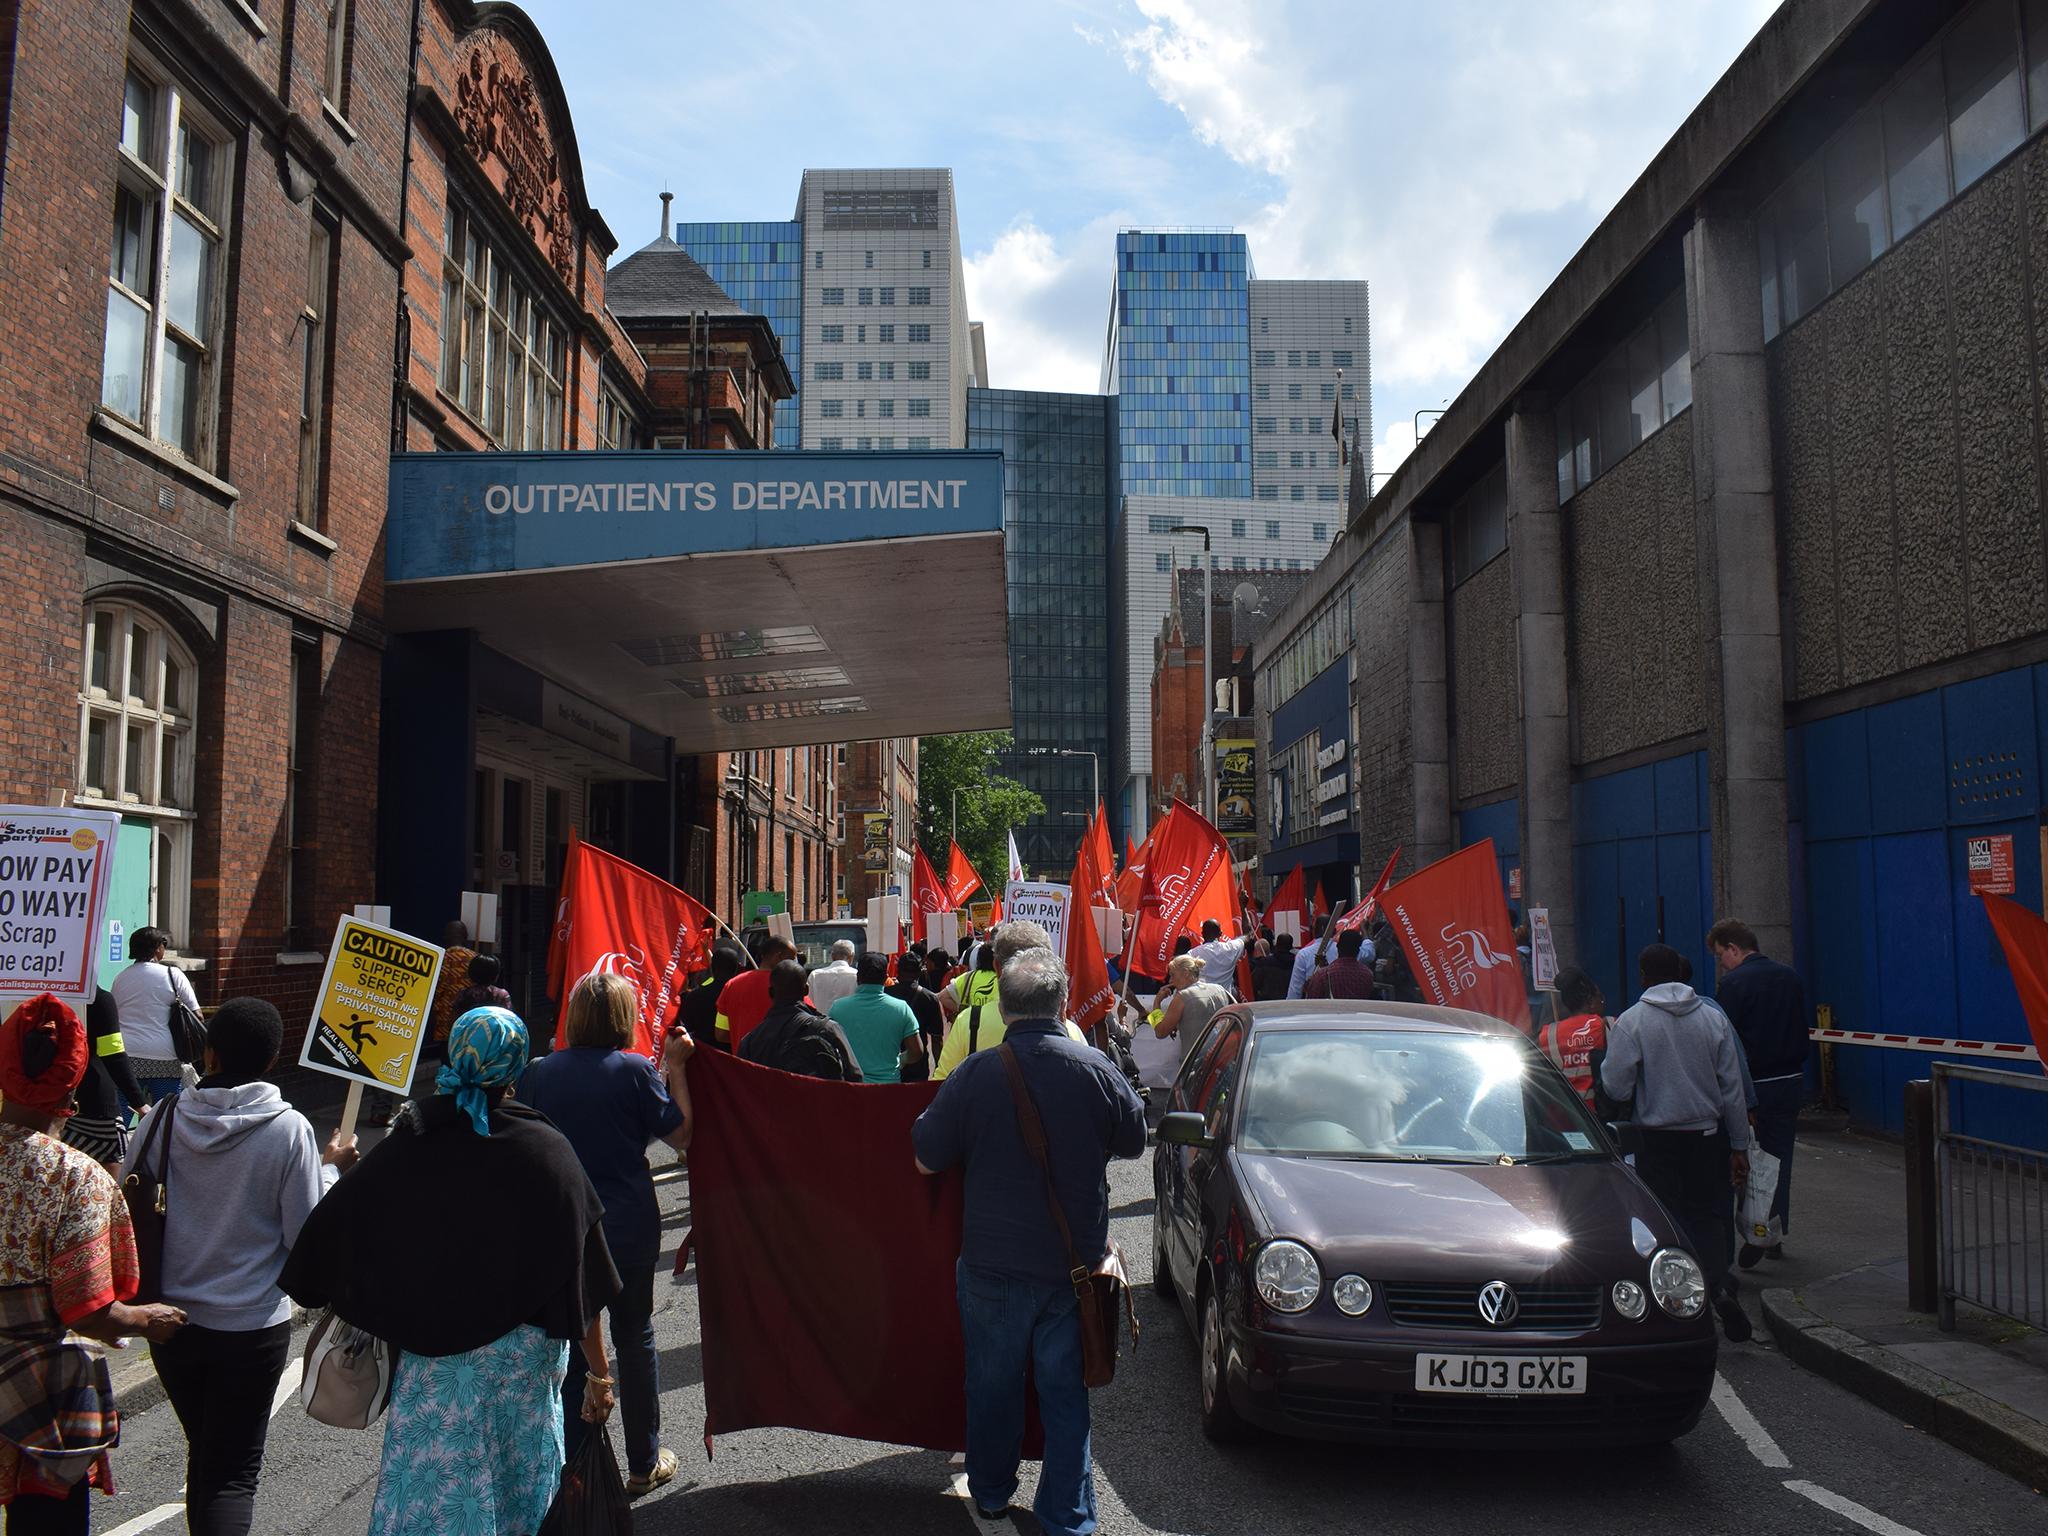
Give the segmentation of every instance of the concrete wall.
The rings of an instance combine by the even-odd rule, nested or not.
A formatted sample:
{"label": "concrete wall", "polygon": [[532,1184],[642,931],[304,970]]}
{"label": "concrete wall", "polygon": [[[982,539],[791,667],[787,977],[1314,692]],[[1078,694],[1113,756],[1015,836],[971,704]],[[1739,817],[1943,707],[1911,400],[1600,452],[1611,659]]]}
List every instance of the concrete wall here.
{"label": "concrete wall", "polygon": [[1411,554],[1410,526],[1405,518],[1369,549],[1355,571],[1353,700],[1359,729],[1350,749],[1361,859],[1368,883],[1395,848],[1414,842],[1414,778],[1411,768],[1411,731],[1408,586]]}
{"label": "concrete wall", "polygon": [[1499,556],[1450,593],[1446,602],[1449,639],[1453,798],[1460,802],[1481,798],[1516,784],[1521,772],[1514,631],[1515,607],[1508,556]]}
{"label": "concrete wall", "polygon": [[1692,415],[1684,412],[1564,507],[1568,653],[1573,711],[1574,763],[1595,762],[1699,732],[1704,724],[1695,522],[1693,512]]}

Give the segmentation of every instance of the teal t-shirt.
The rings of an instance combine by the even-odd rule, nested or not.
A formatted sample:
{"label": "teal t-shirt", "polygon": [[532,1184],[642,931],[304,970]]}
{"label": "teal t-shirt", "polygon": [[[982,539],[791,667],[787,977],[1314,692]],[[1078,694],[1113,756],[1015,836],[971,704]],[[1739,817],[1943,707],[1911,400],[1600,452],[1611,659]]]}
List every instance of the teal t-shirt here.
{"label": "teal t-shirt", "polygon": [[832,1005],[827,1016],[842,1029],[853,1049],[867,1083],[900,1083],[898,1060],[902,1043],[918,1033],[915,1013],[903,1000],[888,995],[880,984],[865,984]]}

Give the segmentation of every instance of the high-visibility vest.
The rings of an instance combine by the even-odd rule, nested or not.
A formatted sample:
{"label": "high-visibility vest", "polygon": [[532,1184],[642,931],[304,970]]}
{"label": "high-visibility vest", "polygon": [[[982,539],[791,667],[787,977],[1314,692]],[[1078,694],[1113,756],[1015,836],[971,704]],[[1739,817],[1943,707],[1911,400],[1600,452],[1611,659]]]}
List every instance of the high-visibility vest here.
{"label": "high-visibility vest", "polygon": [[1560,1068],[1589,1108],[1595,1104],[1592,1054],[1606,1044],[1606,1021],[1598,1014],[1580,1014],[1544,1026],[1539,1037],[1540,1047]]}

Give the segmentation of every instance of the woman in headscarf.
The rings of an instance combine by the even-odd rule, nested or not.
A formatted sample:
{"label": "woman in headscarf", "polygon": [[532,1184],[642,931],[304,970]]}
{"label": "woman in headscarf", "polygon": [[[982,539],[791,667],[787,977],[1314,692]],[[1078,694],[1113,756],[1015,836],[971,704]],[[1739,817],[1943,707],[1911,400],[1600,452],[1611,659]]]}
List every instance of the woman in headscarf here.
{"label": "woman in headscarf", "polygon": [[565,1137],[509,1094],[529,1056],[526,1026],[508,1009],[471,1009],[454,1021],[433,1099],[405,1106],[389,1134],[309,1214],[280,1277],[283,1290],[306,1307],[326,1307],[399,1351],[369,1536],[531,1536],[556,1493],[564,1458],[562,1387],[572,1341],[581,1340],[585,1422],[603,1423],[615,1401],[599,1315],[621,1288],[602,1228],[600,1200]]}
{"label": "woman in headscarf", "polygon": [[101,1340],[139,1333],[157,1342],[168,1340],[185,1319],[177,1307],[128,1304],[139,1286],[137,1255],[127,1210],[113,1177],[90,1155],[63,1144],[54,1133],[72,1111],[88,1057],[87,1033],[74,1012],[48,993],[22,1004],[0,1027],[0,1425],[0,1505],[6,1506],[8,1536],[89,1531],[88,1488],[114,1491],[106,1454],[118,1441],[118,1418],[103,1352],[65,1338],[67,1329]]}

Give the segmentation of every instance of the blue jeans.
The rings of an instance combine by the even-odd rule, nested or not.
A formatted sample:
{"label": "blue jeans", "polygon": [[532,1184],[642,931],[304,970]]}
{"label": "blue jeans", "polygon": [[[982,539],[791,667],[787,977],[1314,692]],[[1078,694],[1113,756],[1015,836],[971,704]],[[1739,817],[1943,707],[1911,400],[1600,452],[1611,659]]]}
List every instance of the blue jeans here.
{"label": "blue jeans", "polygon": [[[620,1266],[623,1288],[607,1308],[613,1377],[622,1426],[622,1446],[628,1476],[646,1475],[653,1469],[659,1451],[660,1419],[658,1358],[652,1321],[654,1259]],[[580,1417],[587,1367],[580,1347],[572,1347],[563,1391],[565,1452],[572,1458],[588,1428]]]}
{"label": "blue jeans", "polygon": [[1075,1295],[1070,1284],[1026,1281],[967,1266],[963,1260],[957,1269],[957,1289],[965,1349],[967,1427],[965,1463],[970,1495],[982,1510],[1002,1510],[1016,1492],[1025,1416],[1024,1397],[1027,1367],[1035,1380],[1046,1445],[1033,1512],[1047,1536],[1085,1536],[1096,1529],[1088,1395],[1082,1379],[1081,1343]]}

